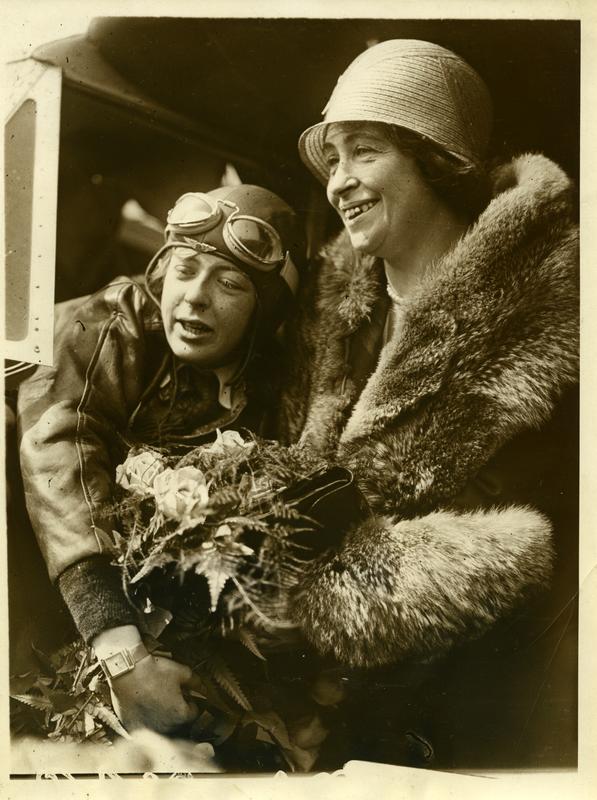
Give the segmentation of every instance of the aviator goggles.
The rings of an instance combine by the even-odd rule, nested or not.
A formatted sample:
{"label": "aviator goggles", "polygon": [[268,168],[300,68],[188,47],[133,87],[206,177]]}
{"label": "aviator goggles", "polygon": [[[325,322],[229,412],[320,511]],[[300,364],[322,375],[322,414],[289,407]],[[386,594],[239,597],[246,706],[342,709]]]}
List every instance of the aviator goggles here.
{"label": "aviator goggles", "polygon": [[[231,254],[243,262],[262,272],[268,272],[283,265],[288,260],[288,255],[276,230],[268,223],[257,217],[241,214],[239,208],[235,203],[210,196],[202,193],[187,193],[180,197],[173,208],[168,212],[166,233],[195,236],[212,230],[223,222],[222,237]],[[231,213],[225,218],[225,209],[230,209]]]}

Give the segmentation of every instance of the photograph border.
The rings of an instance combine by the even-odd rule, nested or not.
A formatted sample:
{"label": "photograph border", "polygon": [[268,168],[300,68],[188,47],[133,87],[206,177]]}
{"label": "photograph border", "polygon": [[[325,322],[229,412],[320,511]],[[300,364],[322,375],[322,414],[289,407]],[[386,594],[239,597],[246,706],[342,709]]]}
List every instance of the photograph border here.
{"label": "photograph border", "polygon": [[[597,323],[592,312],[597,295],[597,283],[591,265],[597,255],[596,194],[587,177],[597,173],[597,148],[591,145],[597,105],[597,11],[591,8],[591,1],[511,2],[492,0],[428,2],[421,0],[394,2],[358,2],[329,0],[294,2],[252,2],[250,17],[386,17],[410,19],[444,18],[457,19],[579,19],[581,23],[581,179],[580,183],[582,360],[581,367],[581,457],[579,693],[579,770],[488,774],[483,777],[353,762],[335,775],[288,776],[281,773],[273,777],[227,775],[197,776],[181,789],[180,777],[147,775],[139,778],[69,778],[18,780],[9,778],[8,753],[8,620],[6,596],[7,577],[5,560],[0,560],[0,582],[4,589],[1,607],[3,618],[2,663],[3,689],[0,695],[0,796],[12,797],[107,797],[126,792],[128,796],[181,796],[266,798],[273,797],[297,798],[315,794],[327,798],[375,796],[393,798],[425,796],[471,798],[507,797],[512,798],[589,797],[597,786],[597,646],[592,641],[597,611],[597,543],[593,534],[596,519],[591,500],[597,493],[593,467],[597,441],[597,423],[591,410],[597,396]],[[238,0],[194,2],[94,1],[90,16],[154,16],[247,17],[247,5]],[[3,33],[13,48],[18,30],[27,41],[27,26],[41,36],[45,25],[50,31],[51,17],[66,15],[78,4],[71,0],[7,0],[4,12],[7,23]],[[147,787],[146,780],[160,782],[159,788]],[[60,37],[53,26],[50,40]],[[5,525],[1,544],[6,552]]]}

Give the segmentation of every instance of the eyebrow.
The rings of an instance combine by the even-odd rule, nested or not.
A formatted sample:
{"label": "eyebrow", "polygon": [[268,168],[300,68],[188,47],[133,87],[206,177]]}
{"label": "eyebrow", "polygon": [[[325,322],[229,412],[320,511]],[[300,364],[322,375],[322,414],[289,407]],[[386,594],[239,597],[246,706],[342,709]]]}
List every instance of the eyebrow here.
{"label": "eyebrow", "polygon": [[[356,139],[361,138],[373,139],[378,142],[386,142],[387,140],[382,134],[372,131],[355,130],[353,131],[348,130],[344,135],[344,139],[349,143]],[[328,147],[335,147],[334,143],[331,142],[326,139],[323,144],[323,148]]]}
{"label": "eyebrow", "polygon": [[[198,268],[201,264],[203,253],[195,251],[191,246],[177,245],[173,250],[180,259],[185,262],[194,262]],[[221,258],[218,262],[210,264],[214,271],[229,271],[238,274],[248,281],[250,280],[241,269],[238,268],[235,264],[228,262],[225,258]],[[178,251],[184,251],[182,253]]]}
{"label": "eyebrow", "polygon": [[199,260],[200,253],[199,253],[189,246],[185,246],[184,244],[178,244],[171,249],[172,255],[186,262],[191,261]]}
{"label": "eyebrow", "polygon": [[236,276],[240,277],[242,281],[246,282],[248,285],[252,285],[250,278],[239,268],[233,264],[225,261],[217,263],[213,265],[214,271],[219,272],[225,272],[232,273]]}

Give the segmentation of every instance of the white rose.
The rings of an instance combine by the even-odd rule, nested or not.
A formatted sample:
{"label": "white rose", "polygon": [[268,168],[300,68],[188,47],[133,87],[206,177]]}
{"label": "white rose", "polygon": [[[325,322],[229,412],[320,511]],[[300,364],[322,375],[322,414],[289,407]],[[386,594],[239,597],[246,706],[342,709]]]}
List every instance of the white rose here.
{"label": "white rose", "polygon": [[207,453],[217,455],[224,455],[226,451],[240,448],[250,450],[254,447],[254,442],[244,440],[238,431],[227,430],[222,433],[219,429],[216,432],[216,441],[209,445],[205,445],[202,449]]}
{"label": "white rose", "polygon": [[132,455],[129,455],[123,464],[116,466],[116,482],[123,488],[134,494],[145,496],[153,494],[153,489],[155,478],[165,470],[165,463],[160,454],[154,451],[146,449]]}
{"label": "white rose", "polygon": [[176,469],[167,468],[156,477],[153,485],[157,508],[167,517],[178,521],[191,520],[198,524],[204,521],[206,514],[202,513],[209,500],[209,492],[203,472],[195,467],[189,466]]}

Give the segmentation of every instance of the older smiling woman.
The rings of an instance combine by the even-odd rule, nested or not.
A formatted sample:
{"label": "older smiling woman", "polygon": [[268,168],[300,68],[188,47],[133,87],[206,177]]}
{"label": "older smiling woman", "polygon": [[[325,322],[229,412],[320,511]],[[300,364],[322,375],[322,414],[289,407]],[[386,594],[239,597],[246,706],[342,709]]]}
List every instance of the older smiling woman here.
{"label": "older smiling woman", "polygon": [[[380,43],[360,55],[339,79],[322,121],[303,133],[299,146],[303,161],[326,186],[328,200],[341,217],[345,230],[323,250],[310,292],[314,300],[304,311],[286,397],[284,421],[287,437],[331,453],[352,467],[373,511],[370,520],[356,524],[337,551],[317,561],[296,599],[295,616],[315,648],[336,660],[345,688],[352,684],[359,699],[347,700],[344,756],[448,767],[575,763],[574,635],[575,556],[575,491],[565,484],[574,477],[575,386],[578,376],[578,301],[577,240],[571,182],[556,165],[541,155],[523,155],[487,174],[482,165],[491,129],[491,101],[481,77],[456,54],[429,42],[397,40]],[[557,652],[569,660],[565,670],[554,657]]]}

